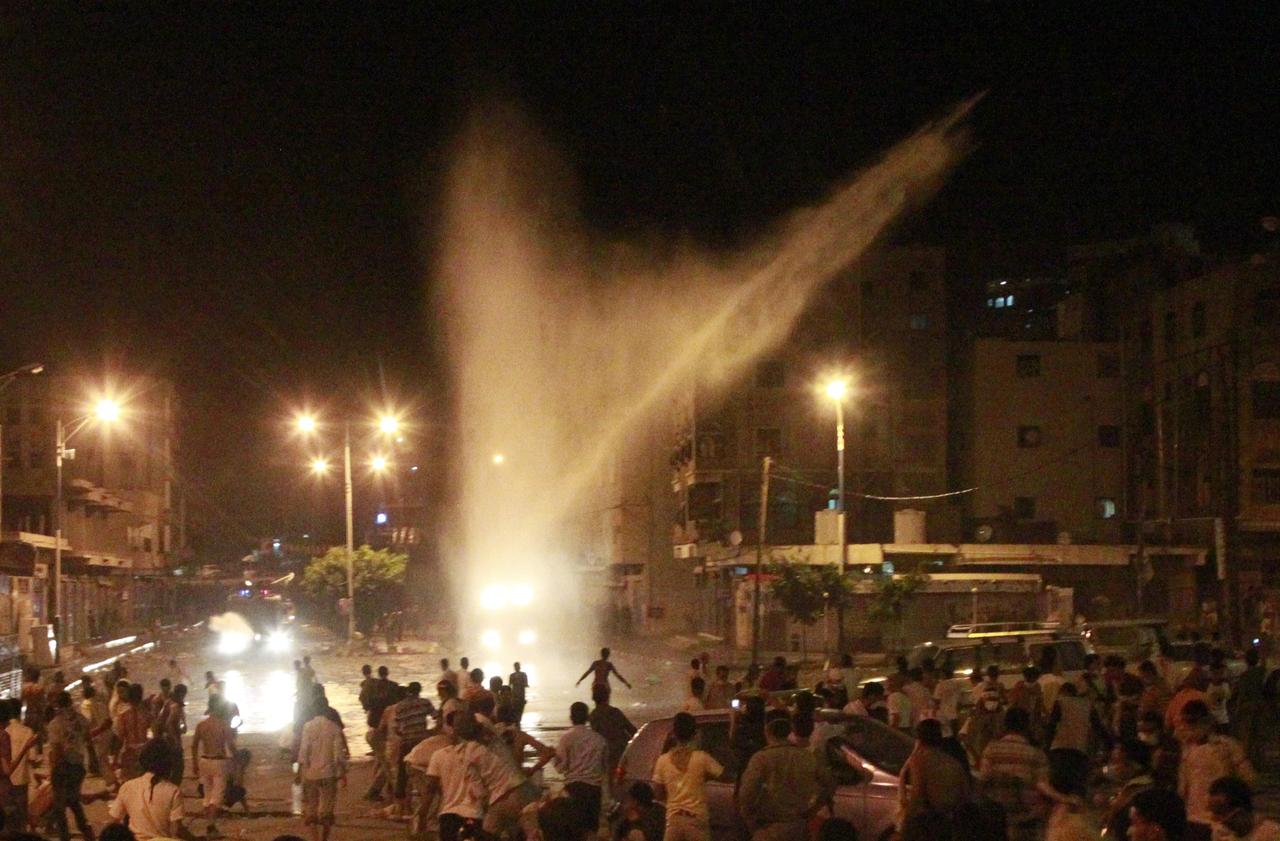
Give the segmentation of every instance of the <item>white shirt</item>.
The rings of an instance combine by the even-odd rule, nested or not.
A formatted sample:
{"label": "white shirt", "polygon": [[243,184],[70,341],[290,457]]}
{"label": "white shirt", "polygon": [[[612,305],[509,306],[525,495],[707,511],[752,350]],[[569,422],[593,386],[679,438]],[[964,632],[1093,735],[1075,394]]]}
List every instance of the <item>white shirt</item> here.
{"label": "white shirt", "polygon": [[414,746],[405,757],[406,764],[419,768],[425,772],[429,765],[430,760],[436,751],[453,744],[453,738],[446,734],[437,734],[424,739]]}
{"label": "white shirt", "polygon": [[555,762],[556,766],[564,775],[564,782],[578,782],[600,787],[604,785],[607,747],[605,739],[585,725],[575,725],[563,734],[557,745]]}
{"label": "white shirt", "polygon": [[[653,775],[654,781],[666,787],[666,809],[669,816],[678,813],[683,813],[705,819],[708,815],[704,786],[706,779],[719,777],[725,769],[712,757],[703,751],[677,747],[671,751],[661,754],[655,765]],[[685,769],[680,768],[676,760],[677,755]]]}
{"label": "white shirt", "polygon": [[912,702],[908,695],[901,691],[895,691],[890,693],[887,700],[890,725],[903,729],[909,729],[913,723],[912,712]]}
{"label": "white shirt", "polygon": [[933,697],[937,707],[937,714],[939,718],[946,722],[954,721],[958,716],[958,708],[963,686],[968,680],[960,678],[952,678],[939,681],[935,688]]}
{"label": "white shirt", "polygon": [[304,780],[314,780],[335,779],[345,775],[348,752],[346,741],[340,726],[322,715],[317,715],[308,721],[303,727],[298,758],[299,768]]}
{"label": "white shirt", "polygon": [[440,815],[451,814],[467,818],[482,818],[488,805],[519,782],[513,779],[509,770],[503,767],[500,759],[484,746],[474,741],[465,741],[458,744],[443,747],[433,753],[428,764],[427,776],[439,779],[441,788]]}
{"label": "white shirt", "polygon": [[[11,749],[11,758],[16,757],[34,736],[33,730],[17,720],[11,720],[7,726],[6,731],[9,737]],[[32,745],[23,758],[15,767],[10,775],[10,784],[19,786],[30,784],[30,769],[32,756],[37,753],[36,746]]]}
{"label": "white shirt", "polygon": [[1213,822],[1209,807],[1209,790],[1212,783],[1219,778],[1231,775],[1234,770],[1229,750],[1220,742],[1212,739],[1204,743],[1193,745],[1183,745],[1182,756],[1179,769],[1178,792],[1185,800],[1187,820],[1208,825]]}
{"label": "white shirt", "polygon": [[184,817],[182,795],[177,786],[167,780],[162,780],[151,786],[153,774],[149,772],[126,782],[120,788],[116,798],[109,806],[109,816],[118,822],[128,817],[130,829],[139,841],[145,841],[154,837],[175,837],[177,825]]}
{"label": "white shirt", "polygon": [[[911,681],[904,685],[902,691],[910,700],[910,717],[908,723],[913,726],[926,716],[931,698],[928,690],[921,682]],[[899,726],[904,726],[901,721]]]}

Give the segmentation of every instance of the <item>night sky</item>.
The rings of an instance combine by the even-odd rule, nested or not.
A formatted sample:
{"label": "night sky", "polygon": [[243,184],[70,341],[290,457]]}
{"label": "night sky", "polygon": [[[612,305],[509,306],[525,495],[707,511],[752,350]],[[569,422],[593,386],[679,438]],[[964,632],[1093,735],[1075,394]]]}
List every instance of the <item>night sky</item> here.
{"label": "night sky", "polygon": [[623,4],[487,6],[456,4],[203,5],[141,4],[58,14],[0,11],[5,50],[0,62],[0,358],[15,365],[34,358],[90,374],[124,366],[175,378],[184,402],[184,473],[205,549],[230,553],[254,536],[310,520],[340,525],[317,500],[336,504],[337,489],[306,490],[298,452],[280,435],[280,421],[300,400],[411,403],[423,436],[446,433],[447,411],[428,293],[435,192],[449,140],[471,106],[495,97],[518,103],[542,124],[579,170],[588,220],[621,237],[681,236],[720,246],[746,241],[788,208],[815,198],[886,145],[961,98],[988,91],[974,118],[977,149],[931,206],[908,225],[904,234],[951,245],[1131,235],[1167,219],[1195,223],[1213,250],[1247,249],[1261,215],[1280,212],[1278,27],[1267,13],[1176,15],[1166,6],[1128,6],[1123,18],[1030,18],[1020,5],[960,4],[941,19],[932,5],[880,4],[890,11],[817,10],[746,14],[741,6]]}

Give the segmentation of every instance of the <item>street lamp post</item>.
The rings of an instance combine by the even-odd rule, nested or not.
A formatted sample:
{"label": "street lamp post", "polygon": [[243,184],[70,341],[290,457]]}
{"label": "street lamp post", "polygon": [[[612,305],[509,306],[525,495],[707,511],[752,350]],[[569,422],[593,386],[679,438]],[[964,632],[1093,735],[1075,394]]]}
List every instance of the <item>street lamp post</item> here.
{"label": "street lamp post", "polygon": [[[354,643],[355,629],[354,574],[354,541],[353,488],[351,445],[351,424],[349,420],[343,422],[343,474],[345,526],[347,617],[348,645]],[[386,435],[394,435],[400,428],[399,420],[390,414],[381,416],[378,423],[379,430]],[[297,417],[295,424],[300,433],[309,434],[316,430],[317,422],[311,414],[302,414]],[[324,475],[328,470],[328,462],[323,456],[312,459],[312,471],[318,475]],[[386,457],[378,455],[372,459],[370,465],[374,472],[382,472],[389,467]]]}
{"label": "street lamp post", "polygon": [[55,531],[52,622],[54,634],[54,662],[60,664],[62,648],[62,556],[63,534],[63,458],[74,458],[74,450],[68,450],[67,445],[89,422],[96,419],[105,422],[113,422],[119,418],[119,406],[112,400],[100,400],[92,412],[72,422],[71,432],[66,432],[66,426],[60,416],[56,419],[55,438],[55,461],[56,467],[54,511]]}
{"label": "street lamp post", "polygon": [[[848,382],[842,379],[830,381],[826,389],[827,395],[835,402],[836,416],[837,485],[837,516],[839,532],[839,551],[838,566],[841,582],[843,582],[846,568],[847,543],[845,485],[845,433],[843,411],[843,404],[848,388]],[[843,653],[845,640],[844,629],[844,612],[843,597],[841,596],[837,611],[837,646]]]}

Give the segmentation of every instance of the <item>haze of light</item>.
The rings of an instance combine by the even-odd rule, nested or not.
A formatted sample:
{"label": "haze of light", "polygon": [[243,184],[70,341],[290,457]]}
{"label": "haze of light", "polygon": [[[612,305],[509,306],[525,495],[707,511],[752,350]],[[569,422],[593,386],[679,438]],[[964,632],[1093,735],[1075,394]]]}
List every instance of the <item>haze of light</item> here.
{"label": "haze of light", "polygon": [[968,146],[962,124],[970,102],[894,146],[876,163],[832,192],[824,202],[792,213],[758,244],[737,253],[708,253],[673,245],[662,250],[602,241],[580,219],[563,162],[528,124],[505,108],[478,113],[460,139],[445,186],[439,270],[442,282],[435,314],[445,325],[459,435],[455,457],[457,513],[446,548],[463,626],[473,642],[481,627],[471,619],[480,595],[493,581],[535,583],[542,639],[592,644],[593,618],[575,615],[574,569],[590,560],[580,555],[585,535],[603,530],[604,513],[593,492],[640,425],[669,412],[674,390],[695,378],[712,386],[733,381],[755,360],[785,341],[796,320],[828,279],[855,261],[895,218],[930,195]]}

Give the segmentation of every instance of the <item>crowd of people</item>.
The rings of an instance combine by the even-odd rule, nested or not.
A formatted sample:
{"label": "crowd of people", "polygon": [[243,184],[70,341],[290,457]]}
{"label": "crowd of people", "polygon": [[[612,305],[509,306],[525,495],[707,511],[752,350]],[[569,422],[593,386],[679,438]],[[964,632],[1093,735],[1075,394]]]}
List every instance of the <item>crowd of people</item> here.
{"label": "crowd of people", "polygon": [[[820,707],[873,718],[914,737],[914,747],[902,770],[897,831],[902,841],[1007,838],[1011,841],[1081,841],[1103,837],[1141,841],[1280,841],[1280,827],[1254,813],[1252,788],[1270,729],[1262,726],[1276,676],[1268,677],[1256,650],[1246,651],[1243,671],[1232,675],[1224,652],[1198,645],[1190,668],[1170,683],[1168,664],[1089,655],[1078,673],[1068,680],[1050,646],[1037,666],[1025,668],[1012,685],[997,666],[960,676],[946,659],[910,667],[904,658],[884,681],[865,682],[849,657],[826,673],[812,690],[774,694],[797,686],[796,670],[779,657],[765,670],[752,669],[732,684],[726,668],[711,670],[705,656],[691,661],[684,711],[728,707],[727,697],[746,702],[734,712],[729,747],[736,750],[742,720],[766,727],[764,742],[811,749],[813,761],[776,754],[768,761],[787,765],[786,786],[765,786],[764,791],[786,791],[784,817],[760,818],[779,806],[762,807],[752,764],[768,753],[751,744],[735,764],[743,770],[735,797],[740,817],[755,841],[804,836],[830,796],[828,740],[841,731],[825,724]],[[705,804],[674,814],[668,797],[666,838],[706,838]],[[714,779],[723,770],[711,757],[695,762],[687,757],[676,775],[662,759],[654,776],[660,784],[670,779],[698,774]],[[695,720],[676,720],[673,756],[690,746]],[[651,833],[643,832],[631,841],[657,841]],[[691,826],[692,815],[701,815],[704,823]]]}

